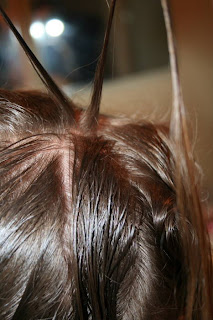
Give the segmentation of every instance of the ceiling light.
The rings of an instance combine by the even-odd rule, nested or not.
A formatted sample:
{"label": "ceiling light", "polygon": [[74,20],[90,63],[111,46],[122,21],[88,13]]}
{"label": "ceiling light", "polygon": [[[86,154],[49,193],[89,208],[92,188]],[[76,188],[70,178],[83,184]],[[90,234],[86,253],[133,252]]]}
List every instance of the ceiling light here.
{"label": "ceiling light", "polygon": [[52,37],[57,37],[61,35],[64,31],[65,25],[64,27],[64,23],[61,20],[57,19],[52,19],[50,20],[46,23],[45,28],[47,34]]}
{"label": "ceiling light", "polygon": [[39,39],[43,37],[45,32],[45,28],[43,23],[38,21],[36,21],[32,23],[30,27],[30,35],[35,39]]}

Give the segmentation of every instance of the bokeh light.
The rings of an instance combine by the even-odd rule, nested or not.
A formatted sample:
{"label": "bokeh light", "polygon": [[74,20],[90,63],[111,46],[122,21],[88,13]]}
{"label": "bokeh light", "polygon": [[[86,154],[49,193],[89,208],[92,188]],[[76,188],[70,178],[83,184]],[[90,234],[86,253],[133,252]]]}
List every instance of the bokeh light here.
{"label": "bokeh light", "polygon": [[30,27],[30,35],[35,39],[39,39],[43,37],[45,33],[45,27],[43,23],[39,21],[36,21],[32,23]]}
{"label": "bokeh light", "polygon": [[61,20],[57,19],[52,19],[50,20],[46,23],[45,28],[47,34],[52,37],[57,37],[63,34],[65,28],[64,24]]}

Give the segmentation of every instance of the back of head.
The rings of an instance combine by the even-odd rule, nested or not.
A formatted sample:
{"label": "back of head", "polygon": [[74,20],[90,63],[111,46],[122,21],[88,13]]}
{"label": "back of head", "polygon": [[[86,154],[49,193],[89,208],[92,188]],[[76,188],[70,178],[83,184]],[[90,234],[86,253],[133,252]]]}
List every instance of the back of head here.
{"label": "back of head", "polygon": [[[14,320],[63,319],[118,319],[157,320],[181,318],[207,320],[211,319],[212,283],[210,255],[208,239],[205,233],[198,194],[198,181],[193,179],[195,185],[191,185],[191,175],[195,171],[185,152],[171,135],[167,126],[143,121],[137,123],[105,116],[98,116],[104,60],[103,54],[97,70],[93,99],[90,106],[86,112],[63,99],[58,91],[55,96],[32,92],[16,92],[0,91],[0,196],[1,200],[0,219],[0,319]],[[109,22],[113,15],[112,8]]]}

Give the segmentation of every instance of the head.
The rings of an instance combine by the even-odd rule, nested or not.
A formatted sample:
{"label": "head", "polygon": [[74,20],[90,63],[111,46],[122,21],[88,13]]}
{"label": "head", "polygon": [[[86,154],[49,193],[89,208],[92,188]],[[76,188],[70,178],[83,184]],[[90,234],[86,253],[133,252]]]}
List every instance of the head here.
{"label": "head", "polygon": [[[0,318],[9,320],[66,319],[154,320],[173,319],[211,319],[212,286],[210,253],[201,210],[198,188],[197,176],[190,149],[180,145],[180,139],[187,140],[184,126],[173,134],[167,125],[142,121],[136,122],[98,115],[101,93],[104,62],[115,2],[113,0],[102,54],[97,69],[91,103],[86,112],[69,101],[44,73],[44,78],[51,91],[49,95],[33,92],[16,92],[0,91],[0,280]],[[43,69],[38,68],[42,75]]]}
{"label": "head", "polygon": [[[104,117],[100,117],[95,130],[86,131],[78,125],[82,112],[76,108],[74,121],[62,115],[55,102],[48,96],[30,92],[24,93],[10,93],[2,91],[1,96],[1,237],[1,299],[12,304],[3,303],[1,316],[10,319],[55,319],[104,319],[164,319],[182,313],[182,295],[185,291],[186,270],[183,263],[184,257],[181,249],[180,222],[176,201],[174,181],[174,162],[171,156],[167,127],[143,122],[134,124],[127,121]],[[188,234],[193,226],[188,226]]]}

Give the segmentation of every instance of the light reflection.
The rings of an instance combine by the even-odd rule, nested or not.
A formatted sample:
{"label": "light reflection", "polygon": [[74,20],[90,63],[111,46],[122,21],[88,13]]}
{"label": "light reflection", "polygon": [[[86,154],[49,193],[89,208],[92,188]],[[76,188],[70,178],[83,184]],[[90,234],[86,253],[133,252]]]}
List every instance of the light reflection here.
{"label": "light reflection", "polygon": [[45,28],[47,34],[52,37],[57,37],[63,34],[64,30],[65,29],[64,24],[61,20],[57,19],[52,19],[50,20],[46,23]]}
{"label": "light reflection", "polygon": [[44,36],[45,32],[45,27],[43,23],[38,21],[36,21],[32,23],[30,27],[30,35],[35,39],[40,39]]}

